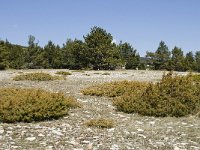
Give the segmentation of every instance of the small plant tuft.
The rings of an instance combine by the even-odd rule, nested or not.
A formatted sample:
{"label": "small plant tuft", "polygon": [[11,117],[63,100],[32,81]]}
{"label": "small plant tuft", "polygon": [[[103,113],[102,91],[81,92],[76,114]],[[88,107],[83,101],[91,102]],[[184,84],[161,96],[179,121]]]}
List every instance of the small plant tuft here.
{"label": "small plant tuft", "polygon": [[169,74],[164,74],[162,80],[156,83],[148,83],[132,81],[121,81],[101,84],[82,90],[82,93],[86,95],[105,96],[114,97],[113,101],[113,105],[116,106],[117,110],[122,111],[126,113],[137,113],[141,115],[147,116],[164,117],[170,116],[171,117],[180,117],[189,115],[193,115],[197,114],[200,110],[200,83],[199,76],[190,74],[186,76],[181,76],[175,75],[171,72],[167,73]]}
{"label": "small plant tuft", "polygon": [[123,95],[124,93],[137,92],[146,88],[148,84],[146,82],[130,81],[116,81],[118,82],[113,82],[105,83],[98,85],[94,86],[84,89],[81,91],[84,95],[101,96],[115,97]]}
{"label": "small plant tuft", "polygon": [[72,70],[72,72],[86,73],[85,72],[84,70]]}
{"label": "small plant tuft", "polygon": [[57,74],[66,76],[69,75],[73,75],[69,72],[63,71],[59,71],[55,73]]}
{"label": "small plant tuft", "polygon": [[110,75],[110,73],[106,72],[104,73],[101,74],[103,75]]}
{"label": "small plant tuft", "polygon": [[80,107],[80,104],[72,97],[66,97],[61,93],[51,93],[43,90],[33,89],[27,89],[7,88],[1,88],[0,91],[0,122],[10,123],[21,122],[26,122],[41,121],[48,120],[57,119],[64,116],[68,114],[69,109],[72,108]]}
{"label": "small plant tuft", "polygon": [[200,82],[200,74],[191,74],[192,77],[195,82]]}
{"label": "small plant tuft", "polygon": [[92,119],[86,122],[86,125],[89,127],[106,128],[112,128],[114,125],[114,121],[111,119],[105,119],[101,118],[99,119]]}
{"label": "small plant tuft", "polygon": [[117,108],[120,112],[121,111],[128,113],[138,113],[142,115],[148,116],[165,117],[169,116],[174,117],[180,117],[188,115],[193,115],[197,113],[200,109],[200,85],[195,82],[194,81],[191,75],[185,76],[177,76],[177,75],[173,77],[172,73],[168,73],[167,75],[164,75],[161,81],[155,84],[150,83],[143,91],[136,93],[134,92],[128,93],[114,99],[113,103]]}
{"label": "small plant tuft", "polygon": [[13,80],[18,81],[30,80],[31,81],[48,81],[55,80],[59,80],[64,79],[58,76],[53,76],[47,73],[42,73],[42,72],[40,73],[33,73],[21,74],[14,77]]}

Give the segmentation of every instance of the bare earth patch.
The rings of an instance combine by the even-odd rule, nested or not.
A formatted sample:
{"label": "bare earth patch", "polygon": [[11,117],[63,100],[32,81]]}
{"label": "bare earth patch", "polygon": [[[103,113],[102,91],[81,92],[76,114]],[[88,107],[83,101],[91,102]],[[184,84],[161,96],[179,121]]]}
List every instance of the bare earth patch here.
{"label": "bare earth patch", "polygon": [[[54,92],[62,92],[68,96],[73,96],[78,99],[78,101],[82,103],[82,108],[72,109],[69,114],[70,115],[58,120],[35,123],[24,123],[10,124],[0,123],[0,150],[11,149],[49,149],[86,150],[84,149],[105,150],[121,150],[132,149],[145,150],[149,149],[170,150],[181,150],[185,149],[190,150],[200,150],[200,118],[193,116],[177,118],[166,118],[144,117],[134,114],[126,114],[121,112],[117,112],[113,106],[111,100],[107,98],[89,96],[85,96],[80,93],[80,90],[86,87],[97,84],[111,81],[126,80],[130,80],[155,82],[161,79],[163,72],[159,71],[136,71],[132,70],[126,71],[84,71],[87,76],[80,72],[73,72],[72,71],[62,69],[64,70],[16,70],[0,71],[0,87],[13,87],[34,88],[38,88]],[[66,80],[44,81],[14,81],[13,77],[18,74],[34,72],[42,72],[40,71],[54,75],[58,71],[63,71],[72,72],[71,76],[66,76]],[[85,123],[89,120],[98,118],[111,118],[115,121],[115,126],[109,129],[107,128],[103,129],[99,128],[88,127]],[[110,75],[101,75],[106,72]],[[184,75],[187,73],[178,73]]]}

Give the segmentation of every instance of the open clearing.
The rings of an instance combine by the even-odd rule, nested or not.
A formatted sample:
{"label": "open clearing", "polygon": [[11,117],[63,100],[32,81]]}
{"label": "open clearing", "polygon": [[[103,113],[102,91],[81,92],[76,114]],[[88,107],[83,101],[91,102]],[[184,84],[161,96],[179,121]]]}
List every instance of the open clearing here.
{"label": "open clearing", "polygon": [[[193,116],[174,118],[169,117],[165,118],[146,117],[135,114],[126,114],[121,112],[117,112],[113,106],[110,98],[87,96],[81,95],[80,90],[86,87],[100,83],[121,80],[131,80],[155,82],[161,80],[163,73],[162,71],[138,71],[134,70],[114,71],[83,71],[85,72],[65,70],[16,70],[0,71],[0,87],[38,88],[54,92],[63,92],[64,94],[73,96],[82,104],[82,108],[72,109],[67,117],[57,120],[33,123],[22,123],[10,124],[0,123],[0,150],[13,149],[36,149],[43,150],[41,149],[86,150],[119,150],[127,150],[131,149],[146,150],[156,149],[157,150],[181,150],[185,149],[190,150],[200,150],[200,118]],[[67,71],[72,73],[72,75],[66,76],[66,80],[44,81],[13,81],[12,78],[16,75],[29,72],[46,72],[54,75],[58,71]],[[85,123],[90,119],[97,119],[99,118],[104,118],[113,119],[115,124],[113,128],[107,129],[102,129],[91,127],[87,127]],[[177,73],[185,76],[188,73]]]}

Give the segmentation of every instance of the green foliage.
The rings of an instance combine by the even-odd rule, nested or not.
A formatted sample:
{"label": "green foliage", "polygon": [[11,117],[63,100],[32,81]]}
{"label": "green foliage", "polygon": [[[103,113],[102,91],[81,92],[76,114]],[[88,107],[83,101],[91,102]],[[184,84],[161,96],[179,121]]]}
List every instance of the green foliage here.
{"label": "green foliage", "polygon": [[[42,56],[40,57],[44,59],[42,61],[41,59],[41,64],[43,67],[44,68],[60,68],[62,67],[61,60],[62,62],[61,57],[61,53],[60,48],[57,44],[57,46],[51,41],[49,41],[47,45],[44,46],[44,50],[43,51],[40,55]],[[39,59],[39,54],[38,57]]]}
{"label": "green foliage", "polygon": [[71,72],[75,72],[84,73],[86,72],[83,70],[74,70]]}
{"label": "green foliage", "polygon": [[18,81],[28,80],[35,81],[47,81],[54,80],[58,80],[62,79],[61,77],[57,76],[53,76],[47,73],[42,73],[42,72],[40,73],[33,73],[21,74],[14,77],[13,80]]}
{"label": "green foliage", "polygon": [[92,119],[86,122],[86,125],[89,127],[106,128],[112,128],[114,125],[114,121],[111,119],[107,119],[101,118],[99,119]]}
{"label": "green foliage", "polygon": [[118,64],[121,60],[120,59],[120,54],[119,50],[113,42],[112,44],[113,39],[112,35],[105,30],[99,27],[94,27],[90,30],[92,31],[84,37],[86,45],[87,45],[88,49],[89,56],[90,60],[90,64],[92,65],[93,69],[97,70],[108,69],[115,69]]}
{"label": "green foliage", "polygon": [[149,52],[147,52],[147,56],[146,56],[148,60],[148,64],[153,65],[153,68],[156,70],[165,70],[165,69],[169,70],[171,68],[167,68],[169,67],[170,56],[170,52],[167,46],[164,41],[161,41],[159,44],[159,46],[155,53]]}
{"label": "green foliage", "polygon": [[193,52],[189,51],[191,52],[186,53],[185,62],[185,66],[184,64],[185,70],[191,70],[189,71],[194,70],[195,70],[195,61],[194,57]]}
{"label": "green foliage", "polygon": [[163,79],[158,83],[154,84],[150,83],[146,89],[141,92],[137,93],[133,92],[128,94],[128,93],[119,97],[115,99],[113,103],[117,108],[118,110],[123,111],[127,113],[138,113],[142,115],[161,117],[171,116],[174,117],[179,117],[197,113],[200,109],[200,92],[199,88],[200,88],[199,84],[193,81],[193,79],[191,75],[185,76],[187,77],[181,76],[177,76],[173,77],[171,73],[168,74],[163,76]]}
{"label": "green foliage", "polygon": [[110,75],[110,73],[106,72],[104,73],[101,74],[103,75]]}
{"label": "green foliage", "polygon": [[182,49],[175,46],[173,50],[172,51],[172,70],[181,71],[185,71],[186,69],[185,70],[185,65],[184,62],[185,64],[184,60],[185,61]]}
{"label": "green foliage", "polygon": [[200,51],[197,51],[195,54],[195,71],[196,69],[199,73],[200,71]]}
{"label": "green foliage", "polygon": [[122,64],[125,65],[126,70],[127,69],[136,69],[139,65],[140,61],[140,57],[139,54],[137,54],[135,49],[128,43],[126,42],[124,43],[120,42],[119,46],[118,46],[120,50],[121,60],[122,58]]}
{"label": "green foliage", "polygon": [[6,45],[7,44],[3,41],[0,41],[0,70],[3,70],[7,68],[9,63],[8,60],[8,51]]}
{"label": "green foliage", "polygon": [[0,71],[8,68],[19,69],[36,69],[45,68],[64,69],[66,68],[79,70],[84,69],[107,70],[113,70],[117,68],[134,69],[145,69],[166,70],[185,71],[189,70],[196,71],[200,72],[200,53],[198,50],[193,57],[193,52],[189,52],[184,56],[182,49],[175,46],[173,50],[170,52],[164,41],[161,41],[156,51],[154,52],[147,52],[146,57],[141,59],[140,56],[134,48],[127,42],[117,44],[113,42],[113,36],[104,29],[94,26],[91,30],[85,37],[84,35],[84,40],[74,40],[68,39],[66,43],[64,43],[62,47],[55,45],[51,40],[43,47],[39,46],[34,36],[30,35],[28,39],[28,47],[12,44],[7,41],[0,41]]}
{"label": "green foliage", "polygon": [[80,103],[79,105],[76,100],[72,97],[65,97],[63,94],[59,93],[53,93],[47,92],[43,90],[29,89],[4,88],[0,88],[0,122],[12,123],[19,122],[26,122],[41,121],[48,120],[57,119],[64,116],[68,114],[69,109],[72,108],[80,107]]}
{"label": "green foliage", "polygon": [[20,69],[22,69],[24,67],[25,61],[25,55],[26,49],[18,45],[13,45],[9,44],[9,59],[8,57],[9,64],[9,68]]}
{"label": "green foliage", "polygon": [[165,117],[170,116],[175,117],[179,117],[198,113],[200,110],[200,86],[199,82],[200,80],[200,76],[191,74],[186,76],[181,76],[173,75],[171,71],[170,73],[164,75],[161,81],[155,84],[151,83],[147,83],[132,81],[121,81],[101,84],[82,90],[82,94],[88,95],[105,96],[114,97],[113,104],[118,109],[116,110],[122,111],[128,113],[136,113],[147,116]]}
{"label": "green foliage", "polygon": [[66,76],[69,75],[73,75],[69,72],[63,71],[59,71],[55,73],[57,74]]}
{"label": "green foliage", "polygon": [[120,96],[126,93],[137,92],[139,91],[137,90],[143,90],[148,84],[146,82],[128,81],[117,81],[119,82],[114,82],[106,83],[90,87],[82,90],[81,92],[85,95],[105,96],[111,97],[115,97]]}
{"label": "green foliage", "polygon": [[192,74],[192,77],[195,82],[200,82],[200,74]]}

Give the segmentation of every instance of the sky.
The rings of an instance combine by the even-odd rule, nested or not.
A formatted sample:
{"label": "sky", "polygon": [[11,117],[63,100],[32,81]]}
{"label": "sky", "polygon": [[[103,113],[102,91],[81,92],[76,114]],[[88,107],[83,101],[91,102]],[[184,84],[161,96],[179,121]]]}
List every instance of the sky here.
{"label": "sky", "polygon": [[68,38],[83,40],[83,36],[88,34],[93,26],[97,26],[102,28],[112,34],[114,40],[118,43],[121,41],[130,43],[137,51],[141,56],[145,56],[147,50],[154,52],[158,47],[160,40],[164,41],[171,51],[175,45],[176,46],[180,47],[185,53],[191,51],[195,52],[200,50],[200,0],[0,0],[0,39],[3,40],[7,39],[12,43],[27,46],[28,36],[31,35],[35,36],[40,45],[44,46],[50,39],[56,44],[62,45]]}

